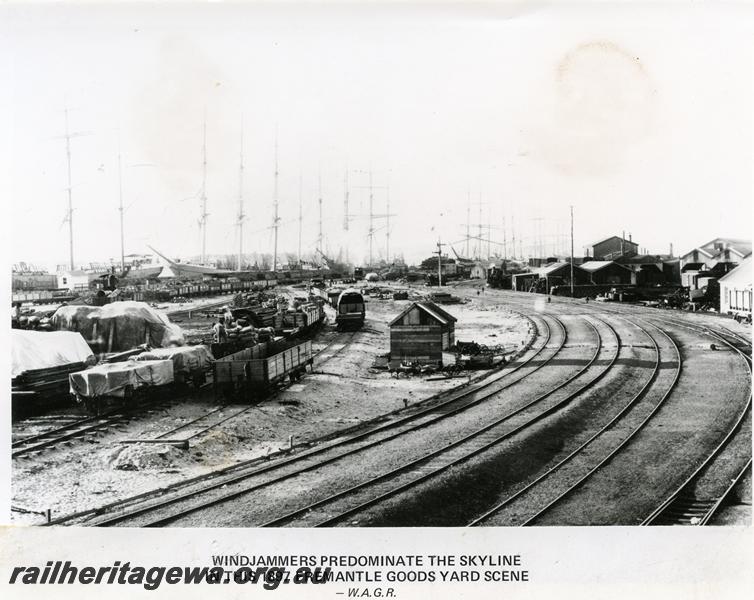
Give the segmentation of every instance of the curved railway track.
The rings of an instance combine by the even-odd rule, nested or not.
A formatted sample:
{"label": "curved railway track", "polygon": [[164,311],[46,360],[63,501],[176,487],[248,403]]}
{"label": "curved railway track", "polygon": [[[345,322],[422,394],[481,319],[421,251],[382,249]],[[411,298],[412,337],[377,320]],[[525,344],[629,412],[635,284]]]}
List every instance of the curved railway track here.
{"label": "curved railway track", "polygon": [[[666,495],[652,512],[642,520],[641,525],[707,525],[751,467],[751,388],[749,388],[748,401],[736,415],[733,425],[725,432],[719,442],[706,453],[690,475]],[[642,315],[644,320],[670,339],[667,332],[652,321],[658,321],[710,337],[728,347],[744,360],[749,376],[752,372],[751,341],[723,326],[715,327],[700,323],[695,323],[663,315],[650,314],[627,307],[613,308],[601,307],[603,311],[621,315]],[[597,465],[548,504],[519,524],[531,525],[545,517],[551,508],[579,489],[589,478],[612,459],[649,421],[661,407],[659,403],[642,423],[617,447]],[[563,465],[558,464],[526,488],[474,520],[469,525],[476,525],[485,522]],[[742,452],[746,454],[743,466],[736,471],[734,477],[720,481],[719,469],[724,469],[726,462],[738,460],[740,465]],[[669,388],[663,398],[663,403],[673,389]],[[673,388],[680,376],[680,369],[675,378]],[[589,443],[601,435],[600,430]],[[676,348],[680,366],[680,350]]]}
{"label": "curved railway track", "polygon": [[[392,439],[459,413],[480,402],[521,381],[533,372],[537,371],[550,362],[565,345],[567,334],[562,322],[556,321],[562,327],[562,339],[553,352],[547,357],[533,365],[529,371],[513,381],[506,380],[502,385],[496,385],[489,389],[489,382],[480,390],[484,393],[478,395],[479,390],[471,390],[472,396],[466,391],[460,398],[466,397],[465,401],[449,410],[448,404],[458,402],[459,398],[452,399],[428,410],[437,413],[425,421],[411,424],[409,428],[393,433],[386,438],[371,441],[363,447],[350,449],[338,454],[302,467],[298,465],[295,471],[278,475],[270,480],[229,492],[171,513],[161,518],[139,523],[143,525],[160,526],[169,524],[175,520],[200,511],[217,504],[228,501],[304,472],[319,468],[336,460],[353,454],[367,448],[382,444]],[[530,413],[533,407],[581,376],[593,366],[601,350],[599,344],[587,364],[547,393],[541,395],[533,401],[522,407],[509,413],[494,423],[477,431],[471,436],[467,436],[466,443],[471,439],[483,442],[490,440],[491,434],[484,438],[485,433],[518,416],[526,422],[508,433],[508,437],[545,417],[535,415],[527,420],[525,418],[527,409]],[[579,393],[575,392],[561,399],[542,411],[548,414],[556,411]],[[546,345],[542,345],[526,362],[515,366],[516,370],[523,369]],[[452,448],[443,448],[441,452],[434,452],[433,455],[446,454],[460,444],[452,444]],[[117,516],[104,523],[100,521],[96,524],[114,524],[123,520]],[[599,375],[580,387],[579,391],[592,384],[601,376]],[[429,457],[425,454],[420,460],[425,462]],[[603,374],[609,370],[609,366],[603,370]],[[498,434],[495,442],[500,442]],[[412,416],[408,419],[414,420],[416,416]],[[348,444],[352,440],[343,440]],[[596,333],[596,328],[590,324]],[[393,424],[386,426],[393,428]],[[217,485],[223,485],[220,481]]]}
{"label": "curved railway track", "polygon": [[[716,493],[702,497],[696,491],[705,476],[715,469],[716,463],[725,453],[729,452],[738,437],[742,439],[742,445],[748,448],[750,454],[752,397],[750,392],[747,404],[734,425],[716,447],[698,466],[685,481],[669,494],[661,504],[642,521],[641,525],[708,525],[743,476],[750,470],[752,459],[750,455],[743,468],[725,485],[718,489]],[[752,370],[751,345],[742,337],[728,330],[724,333],[705,328],[712,336],[731,348],[743,358],[751,376]],[[749,428],[745,427],[748,418]]]}
{"label": "curved railway track", "polygon": [[[189,489],[169,498],[97,521],[96,525],[112,525],[195,497],[205,493],[267,473],[274,473],[292,465],[293,470],[277,476],[276,481],[283,480],[351,455],[457,414],[464,410],[517,383],[545,366],[564,348],[567,338],[567,332],[562,322],[554,317],[537,317],[536,325],[545,341],[526,352],[519,360],[509,363],[505,368],[462,390],[450,392],[446,398],[372,428],[337,438],[334,442],[315,446],[308,450],[261,467],[257,467],[259,460],[254,460],[217,472],[156,491],[161,495],[198,484],[199,489]],[[55,520],[55,524],[104,512],[108,513],[122,508],[129,499],[94,510],[84,511]],[[548,319],[555,325],[559,339],[553,348],[550,344],[554,336]],[[339,449],[364,442],[362,444],[339,453]],[[141,502],[149,495],[141,495],[132,499]],[[248,493],[249,489],[242,489],[237,495]],[[231,499],[227,494],[217,502]]]}
{"label": "curved railway track", "polygon": [[[612,325],[598,316],[595,311],[615,314],[646,336],[655,356],[649,377],[617,413],[585,441],[535,479],[467,524],[472,525],[488,524],[543,482],[571,469],[569,485],[541,509],[518,520],[520,525],[534,524],[551,509],[583,485],[638,435],[671,395],[681,375],[683,359],[677,343],[656,319],[711,337],[744,357],[751,373],[751,342],[729,330],[675,319],[625,307],[585,306],[569,300],[570,315],[589,325],[596,334],[597,346],[585,365],[546,392],[461,437],[360,482],[261,522],[263,526],[337,526],[404,492],[409,491],[535,427],[593,387],[613,369],[621,352],[621,337]],[[519,359],[461,391],[451,392],[446,399],[425,402],[421,407],[364,430],[356,431],[260,466],[257,459],[105,506],[56,519],[52,524],[76,522],[99,526],[164,526],[195,517],[204,511],[323,468],[385,444],[460,414],[520,383],[555,360],[569,341],[565,323],[553,314],[532,315],[541,343],[529,349]],[[706,524],[751,465],[750,450],[748,463],[716,497],[702,501],[690,492],[716,460],[751,420],[751,394],[747,406],[725,437],[686,480],[665,499],[643,524],[676,523]],[[336,337],[316,355],[323,358],[321,365],[338,355],[349,344]],[[595,323],[615,339],[615,352],[608,350]],[[509,299],[509,303],[531,309],[531,303],[519,297]],[[617,440],[615,429],[625,428],[631,430]],[[581,462],[586,451],[592,452],[586,463]],[[662,364],[673,371],[662,372]]]}

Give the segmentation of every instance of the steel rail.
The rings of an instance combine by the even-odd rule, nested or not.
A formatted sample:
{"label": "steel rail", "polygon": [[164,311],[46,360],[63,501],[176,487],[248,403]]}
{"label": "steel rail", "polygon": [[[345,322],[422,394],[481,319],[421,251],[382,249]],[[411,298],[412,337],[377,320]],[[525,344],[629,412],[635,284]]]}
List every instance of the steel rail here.
{"label": "steel rail", "polygon": [[609,430],[639,402],[647,393],[658,377],[661,361],[660,348],[655,338],[643,327],[624,317],[622,318],[635,326],[645,334],[654,346],[655,356],[655,361],[651,375],[641,388],[611,420],[597,431],[587,440],[563,459],[513,494],[468,523],[467,526],[477,526],[496,514],[503,508],[509,505],[524,494],[532,489],[544,480],[559,470],[583,451],[603,434]]}
{"label": "steel rail", "polygon": [[[336,441],[246,472],[240,473],[213,483],[198,490],[191,490],[155,503],[129,511],[95,523],[99,526],[109,526],[190,498],[209,491],[256,476],[353,443],[382,432],[399,427],[451,405],[471,398],[471,400],[449,411],[438,414],[425,421],[353,449],[347,450],[334,456],[263,483],[253,488],[227,494],[217,501],[218,503],[314,469],[419,429],[455,415],[520,382],[549,363],[564,347],[567,341],[567,331],[562,322],[556,317],[548,315],[561,329],[563,336],[559,344],[552,354],[519,379],[496,386],[499,382],[528,365],[546,349],[552,337],[551,329],[546,320],[542,319],[546,332],[545,342],[534,351],[531,356],[518,363],[508,363],[509,369],[504,369],[453,396],[448,399],[396,420]],[[123,503],[114,503],[95,511],[101,514],[103,510],[108,510]],[[85,511],[69,517],[73,518],[96,513],[94,511]],[[202,476],[191,481],[196,483],[209,476]],[[259,462],[255,459],[248,464]],[[494,390],[486,391],[494,385]],[[232,470],[238,470],[238,466],[234,466]],[[164,493],[170,490],[163,488]],[[185,481],[183,487],[189,483]]]}
{"label": "steel rail", "polygon": [[[608,365],[596,376],[558,402],[521,424],[474,449],[424,474],[324,520],[317,523],[314,527],[327,527],[426,481],[437,476],[451,468],[480,454],[521,432],[561,409],[607,374],[617,359],[620,349],[620,339],[612,326],[600,320],[615,336],[618,345],[615,354]],[[522,407],[439,449],[387,472],[270,521],[263,523],[262,527],[279,526],[322,506],[361,490],[381,481],[385,481],[412,470],[417,466],[479,437],[483,434],[504,423],[514,416],[539,403],[579,377],[595,363],[604,345],[598,330],[589,320],[583,320],[592,327],[597,335],[598,344],[593,355],[587,364],[577,373],[546,393],[539,396]]]}
{"label": "steel rail", "polygon": [[[692,473],[671,494],[667,495],[664,501],[642,521],[641,526],[651,525],[662,518],[663,514],[673,509],[677,500],[684,501],[681,497],[684,489],[695,482],[703,470],[709,465],[734,437],[743,423],[747,414],[751,414],[752,402],[751,389],[748,400],[744,409],[740,414],[733,426],[727,433],[723,439]],[[744,352],[735,345],[726,340],[724,336],[714,332],[708,328],[704,327],[705,332],[730,347],[745,360],[750,376],[752,372],[752,360],[751,355]],[[700,519],[699,524],[706,524],[712,516],[713,508],[715,512],[730,489],[726,489],[725,494],[709,507]]]}

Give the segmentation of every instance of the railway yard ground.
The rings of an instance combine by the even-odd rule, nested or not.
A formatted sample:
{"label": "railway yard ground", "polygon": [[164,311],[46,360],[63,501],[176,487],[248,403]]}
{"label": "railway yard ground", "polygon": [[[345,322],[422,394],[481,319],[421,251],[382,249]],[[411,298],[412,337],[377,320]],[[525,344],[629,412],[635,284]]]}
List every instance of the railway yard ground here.
{"label": "railway yard ground", "polygon": [[[389,349],[388,324],[408,302],[368,297],[365,326],[354,332],[338,332],[330,321],[314,335],[312,371],[257,405],[228,404],[214,396],[211,384],[182,396],[157,398],[154,404],[78,442],[13,458],[13,500],[16,523],[42,524],[49,508],[53,524],[152,526],[382,526],[654,525],[751,524],[751,327],[714,315],[569,299],[488,289],[467,281],[451,290],[465,302],[445,307],[456,318],[455,339],[502,348],[510,362],[495,368],[446,378],[435,374],[398,377],[378,365]],[[188,337],[201,337],[213,319],[199,310],[178,317]],[[28,435],[63,416],[45,415],[17,424]],[[415,300],[432,290],[415,287],[408,295]],[[189,439],[188,449],[160,440]],[[223,298],[204,301],[214,306]]]}
{"label": "railway yard ground", "polygon": [[[333,325],[334,314],[331,310],[327,322],[312,339],[315,358],[311,373],[265,400],[254,405],[229,404],[215,397],[211,383],[180,396],[156,397],[152,406],[79,441],[13,459],[13,519],[18,524],[39,524],[44,522],[47,509],[53,518],[93,508],[262,457],[286,451],[292,442],[296,447],[346,429],[356,429],[385,414],[411,410],[428,398],[469,384],[469,380],[484,377],[490,370],[470,372],[468,376],[449,378],[426,376],[396,377],[383,369],[374,368],[376,359],[390,350],[387,323],[405,307],[408,301],[370,298],[367,303],[367,319],[363,328],[355,332],[338,332]],[[474,297],[468,302],[447,307],[457,319],[456,339],[492,346],[502,346],[509,357],[522,352],[535,336],[531,323],[519,313]],[[189,341],[209,337],[209,329],[214,320],[212,309],[230,301],[227,295],[188,304],[157,304],[182,327]],[[76,416],[77,410],[62,409],[14,423],[14,440],[33,435]],[[155,440],[182,425],[186,427],[167,438],[185,437],[195,431],[192,422],[203,417],[196,425],[223,422],[191,440],[188,450],[165,442],[122,443],[126,440]],[[300,289],[278,290],[294,296]]]}

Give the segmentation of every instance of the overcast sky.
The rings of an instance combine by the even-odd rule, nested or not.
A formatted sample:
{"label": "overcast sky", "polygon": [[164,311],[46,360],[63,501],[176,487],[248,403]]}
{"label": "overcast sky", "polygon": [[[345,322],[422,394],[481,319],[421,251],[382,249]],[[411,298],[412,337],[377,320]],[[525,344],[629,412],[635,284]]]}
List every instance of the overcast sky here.
{"label": "overcast sky", "polygon": [[[574,206],[576,255],[589,243],[623,231],[651,252],[683,251],[718,236],[751,238],[752,166],[752,34],[735,8],[667,6],[660,8],[490,5],[478,6],[230,6],[4,7],[0,49],[10,85],[1,96],[10,129],[11,258],[53,266],[67,261],[68,249],[64,107],[68,106],[70,131],[87,134],[71,139],[76,262],[119,257],[117,155],[122,151],[127,252],[146,252],[148,243],[173,256],[198,254],[203,118],[207,127],[208,254],[236,252],[240,141],[243,123],[245,170],[245,251],[270,252],[275,138],[277,129],[282,252],[297,252],[299,181],[301,177],[304,215],[303,250],[310,253],[316,244],[318,180],[321,176],[326,246],[333,255],[349,247],[351,259],[365,260],[367,248],[368,172],[373,172],[375,212],[385,213],[388,185],[391,205],[391,253],[402,252],[410,263],[428,256],[439,237],[463,254],[469,196],[472,223],[492,223],[492,240],[511,243],[512,223],[526,253],[542,241],[547,252],[566,247],[570,204]],[[344,175],[347,169],[352,187],[350,234],[343,233]],[[385,255],[385,219],[380,219],[374,247],[375,257]]]}

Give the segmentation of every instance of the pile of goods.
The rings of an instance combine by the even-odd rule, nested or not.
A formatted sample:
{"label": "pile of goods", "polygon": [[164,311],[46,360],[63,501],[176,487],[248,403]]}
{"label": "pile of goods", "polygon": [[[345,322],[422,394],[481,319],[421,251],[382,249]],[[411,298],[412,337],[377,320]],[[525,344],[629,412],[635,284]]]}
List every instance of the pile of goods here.
{"label": "pile of goods", "polygon": [[458,341],[454,347],[449,350],[457,355],[456,363],[467,368],[490,368],[493,364],[495,357],[502,357],[505,353],[505,349],[503,345],[489,346],[479,344],[475,342],[464,342]]}
{"label": "pile of goods", "polygon": [[86,368],[97,360],[80,334],[71,332],[45,332],[12,330],[11,337],[12,369],[12,407],[14,413],[24,413],[34,405],[46,404],[55,399],[67,399],[69,374]]}
{"label": "pile of goods", "polygon": [[165,347],[185,344],[182,330],[165,316],[148,305],[140,302],[127,301],[111,303],[101,307],[83,306],[61,306],[52,317],[52,323],[56,330],[74,331],[80,333],[95,352],[116,352],[130,350],[142,344],[146,344],[151,347]]}
{"label": "pile of goods", "polygon": [[455,304],[462,303],[462,299],[460,297],[454,296],[447,292],[438,292],[430,294],[430,300],[436,303],[441,304]]}

